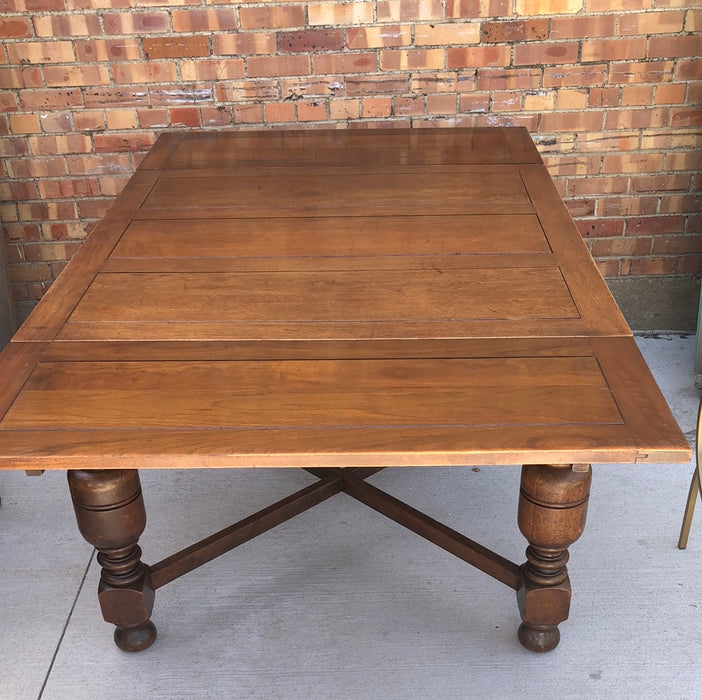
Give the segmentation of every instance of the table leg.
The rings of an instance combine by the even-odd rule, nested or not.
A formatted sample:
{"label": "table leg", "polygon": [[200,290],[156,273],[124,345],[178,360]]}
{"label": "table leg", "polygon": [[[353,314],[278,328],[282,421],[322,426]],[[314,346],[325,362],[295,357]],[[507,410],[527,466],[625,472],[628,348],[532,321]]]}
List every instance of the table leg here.
{"label": "table leg", "polygon": [[148,567],[141,562],[141,549],[138,545],[138,540],[145,527],[146,517],[139,477],[137,470],[73,470],[68,472],[68,482],[79,528],[84,538],[98,550],[98,561],[102,567],[98,596],[104,619],[116,625],[114,637],[117,646],[126,651],[140,651],[150,646],[156,638],[156,629],[150,619],[154,598]]}
{"label": "table leg", "polygon": [[527,562],[521,566],[522,581],[517,593],[520,612],[523,621],[518,632],[519,641],[527,649],[538,652],[550,651],[556,647],[560,638],[558,624],[568,618],[571,592],[566,563],[568,559],[567,547],[577,540],[584,530],[592,470],[586,465],[578,465],[578,472],[568,466],[527,465],[522,470],[518,517],[519,528],[529,542],[526,552]]}

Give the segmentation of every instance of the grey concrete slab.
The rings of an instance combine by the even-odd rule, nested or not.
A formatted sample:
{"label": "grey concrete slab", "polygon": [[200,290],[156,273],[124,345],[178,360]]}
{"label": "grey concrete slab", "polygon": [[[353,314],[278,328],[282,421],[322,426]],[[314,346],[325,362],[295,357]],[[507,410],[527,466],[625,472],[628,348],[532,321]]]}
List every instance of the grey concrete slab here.
{"label": "grey concrete slab", "polygon": [[[699,584],[702,549],[702,507],[696,517],[686,552],[676,546],[691,470],[691,465],[596,465],[587,531],[571,549],[570,575],[573,587],[571,618],[561,626],[562,644],[548,655],[534,655],[519,647],[515,633],[519,621],[514,592],[341,494],[157,592],[154,618],[160,636],[153,648],[136,655],[124,654],[112,644],[110,627],[101,620],[95,597],[98,569],[93,561],[60,645],[42,697],[47,699],[216,698],[462,699],[545,698],[694,698],[702,695],[699,661],[702,650],[702,588]],[[308,483],[311,478],[299,471],[144,472],[141,474],[150,518],[143,541],[145,560],[152,562]],[[480,469],[386,470],[372,477],[374,483],[515,561],[523,561],[524,542],[515,526],[519,467],[506,466]],[[693,430],[698,393],[691,386],[694,338],[645,338],[639,342],[685,431]],[[28,659],[10,654],[19,676]]]}

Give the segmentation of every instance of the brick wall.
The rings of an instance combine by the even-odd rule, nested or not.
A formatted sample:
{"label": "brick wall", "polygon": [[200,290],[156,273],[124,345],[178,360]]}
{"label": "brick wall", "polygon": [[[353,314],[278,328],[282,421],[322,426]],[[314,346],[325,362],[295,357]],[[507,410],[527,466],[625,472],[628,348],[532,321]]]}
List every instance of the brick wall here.
{"label": "brick wall", "polygon": [[21,319],[42,295],[93,224],[105,212],[159,132],[165,129],[316,128],[325,127],[525,125],[532,133],[604,275],[616,278],[640,276],[691,276],[702,269],[700,225],[700,145],[702,73],[700,62],[702,11],[695,0],[405,0],[227,2],[223,0],[0,0],[0,80],[2,183],[0,207],[14,298]]}

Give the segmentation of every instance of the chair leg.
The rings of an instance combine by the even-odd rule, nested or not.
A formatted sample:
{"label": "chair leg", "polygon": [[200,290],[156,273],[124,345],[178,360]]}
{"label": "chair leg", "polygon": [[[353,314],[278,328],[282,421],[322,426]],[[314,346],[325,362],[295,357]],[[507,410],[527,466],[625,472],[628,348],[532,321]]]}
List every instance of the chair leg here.
{"label": "chair leg", "polygon": [[702,398],[700,404],[700,409],[698,413],[698,418],[696,440],[696,467],[693,473],[678,544],[679,549],[684,549],[686,548],[697,496],[699,494],[702,500],[702,446],[699,441],[702,436]]}

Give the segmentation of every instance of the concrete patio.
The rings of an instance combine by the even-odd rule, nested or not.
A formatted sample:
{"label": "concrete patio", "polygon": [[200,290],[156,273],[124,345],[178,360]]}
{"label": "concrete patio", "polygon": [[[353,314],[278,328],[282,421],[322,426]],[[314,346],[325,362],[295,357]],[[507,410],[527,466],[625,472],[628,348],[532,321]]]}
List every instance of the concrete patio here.
{"label": "concrete patio", "polygon": [[[22,473],[0,472],[0,578],[3,595],[0,619],[0,697],[15,700],[176,698],[335,699],[449,699],[680,698],[702,697],[702,507],[699,502],[687,550],[677,550],[677,540],[693,465],[595,465],[588,521],[584,535],[571,549],[570,575],[574,593],[570,619],[561,625],[561,645],[545,656],[526,652],[517,641],[518,612],[513,591],[341,494],[158,591],[153,619],[160,633],[154,647],[133,656],[114,647],[111,627],[102,621],[95,594],[100,571],[91,548],[78,534],[63,472],[30,479]],[[313,481],[305,472],[289,470],[145,471],[141,477],[150,521],[142,539],[145,562],[153,562]],[[370,481],[514,561],[523,561],[525,542],[516,527],[519,466],[480,469],[387,469]],[[698,397],[693,381],[694,337],[662,336],[637,339],[684,432],[693,443]],[[203,510],[214,494],[215,507]]]}

